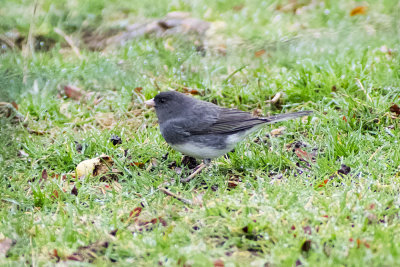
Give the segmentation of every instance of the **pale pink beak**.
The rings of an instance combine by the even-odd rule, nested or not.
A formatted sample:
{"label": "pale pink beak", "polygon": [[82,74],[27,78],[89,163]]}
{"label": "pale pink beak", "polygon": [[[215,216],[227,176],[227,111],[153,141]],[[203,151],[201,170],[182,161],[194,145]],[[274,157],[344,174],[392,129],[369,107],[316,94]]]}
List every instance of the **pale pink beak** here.
{"label": "pale pink beak", "polygon": [[150,107],[154,107],[155,106],[155,102],[154,99],[149,99],[151,100],[148,100],[144,102],[146,106]]}

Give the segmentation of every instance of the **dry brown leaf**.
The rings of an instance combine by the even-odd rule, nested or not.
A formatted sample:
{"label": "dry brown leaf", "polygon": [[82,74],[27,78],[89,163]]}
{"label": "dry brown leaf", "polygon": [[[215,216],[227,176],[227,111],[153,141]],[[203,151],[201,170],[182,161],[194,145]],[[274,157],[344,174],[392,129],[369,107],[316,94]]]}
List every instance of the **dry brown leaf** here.
{"label": "dry brown leaf", "polygon": [[260,57],[266,53],[267,52],[263,49],[262,49],[258,51],[257,51],[254,53],[255,57]]}
{"label": "dry brown leaf", "polygon": [[304,241],[304,242],[301,247],[301,251],[303,252],[307,252],[306,253],[310,251],[312,247],[312,242],[311,240],[308,240]]}
{"label": "dry brown leaf", "polygon": [[256,117],[258,117],[262,115],[262,110],[258,108],[257,108],[253,110],[252,115]]}
{"label": "dry brown leaf", "polygon": [[52,193],[51,198],[54,199],[58,199],[59,198],[59,194],[57,190],[54,190]]}
{"label": "dry brown leaf", "polygon": [[134,92],[138,93],[142,93],[141,92],[143,88],[141,87],[136,87],[135,89],[134,87]]}
{"label": "dry brown leaf", "polygon": [[6,256],[6,255],[8,251],[11,247],[13,245],[13,241],[11,239],[7,238],[4,238],[0,240],[0,259]]}
{"label": "dry brown leaf", "polygon": [[23,122],[24,118],[17,110],[13,105],[12,103],[4,102],[0,102],[0,117],[10,118],[12,123],[14,123],[16,124],[20,122]]}
{"label": "dry brown leaf", "polygon": [[99,241],[86,246],[82,246],[78,248],[76,252],[73,253],[73,254],[66,257],[68,260],[84,262],[91,262],[97,258],[99,254],[103,254],[105,250],[109,245],[108,241]]}
{"label": "dry brown leaf", "polygon": [[182,87],[183,92],[187,94],[195,95],[199,95],[200,93],[198,90],[186,87]]}
{"label": "dry brown leaf", "polygon": [[79,88],[75,86],[71,85],[65,85],[64,88],[64,92],[67,97],[68,98],[76,100],[80,100],[84,94],[82,90],[82,89]]}
{"label": "dry brown leaf", "polygon": [[219,259],[218,259],[216,260],[215,260],[213,264],[214,264],[214,267],[224,267],[224,264],[223,260]]}
{"label": "dry brown leaf", "polygon": [[71,191],[71,194],[77,196],[78,196],[78,188],[77,190],[76,186],[75,184]]}
{"label": "dry brown leaf", "polygon": [[233,174],[233,175],[229,177],[228,184],[228,188],[236,188],[242,181],[240,176],[236,174]]}
{"label": "dry brown leaf", "polygon": [[367,13],[368,7],[366,6],[358,6],[354,8],[353,8],[350,13],[350,16],[363,15],[365,15]]}
{"label": "dry brown leaf", "polygon": [[295,151],[295,153],[300,160],[308,162],[311,161],[313,161],[313,156],[305,151],[299,148],[296,148]]}
{"label": "dry brown leaf", "polygon": [[42,181],[43,180],[47,180],[48,178],[48,174],[46,169],[43,169],[41,176]]}
{"label": "dry brown leaf", "polygon": [[282,126],[276,129],[271,130],[270,134],[272,135],[270,136],[276,137],[284,134],[284,133],[286,129],[286,127],[284,126]]}
{"label": "dry brown leaf", "polygon": [[397,104],[393,104],[390,108],[390,112],[396,113],[397,117],[398,116],[400,115],[400,108]]}
{"label": "dry brown leaf", "polygon": [[228,188],[236,188],[239,184],[239,182],[230,180],[228,182]]}
{"label": "dry brown leaf", "polygon": [[136,207],[135,209],[130,212],[129,217],[138,217],[142,211],[142,208],[140,207]]}
{"label": "dry brown leaf", "polygon": [[135,166],[139,168],[144,168],[145,167],[145,163],[143,162],[132,162],[131,164],[130,162],[130,166]]}
{"label": "dry brown leaf", "polygon": [[13,101],[12,103],[11,101],[11,104],[17,111],[19,108],[17,103]]}
{"label": "dry brown leaf", "polygon": [[105,174],[109,172],[114,162],[111,158],[110,156],[104,155],[100,155],[102,156],[98,157],[80,162],[77,166],[76,169],[77,176],[80,178],[83,176],[97,176],[103,174]]}

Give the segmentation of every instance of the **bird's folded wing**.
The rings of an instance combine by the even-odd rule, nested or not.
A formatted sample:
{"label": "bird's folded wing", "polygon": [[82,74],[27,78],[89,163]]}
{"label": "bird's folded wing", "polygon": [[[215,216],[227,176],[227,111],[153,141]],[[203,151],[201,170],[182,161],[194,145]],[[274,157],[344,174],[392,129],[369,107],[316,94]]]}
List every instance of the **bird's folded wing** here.
{"label": "bird's folded wing", "polygon": [[249,129],[257,125],[261,124],[266,123],[265,119],[261,118],[254,117],[249,113],[240,110],[234,109],[227,109],[221,108],[218,113],[218,116],[216,116],[212,119],[205,119],[201,127],[190,129],[190,133],[194,135],[205,134],[226,134],[235,133],[240,131]]}

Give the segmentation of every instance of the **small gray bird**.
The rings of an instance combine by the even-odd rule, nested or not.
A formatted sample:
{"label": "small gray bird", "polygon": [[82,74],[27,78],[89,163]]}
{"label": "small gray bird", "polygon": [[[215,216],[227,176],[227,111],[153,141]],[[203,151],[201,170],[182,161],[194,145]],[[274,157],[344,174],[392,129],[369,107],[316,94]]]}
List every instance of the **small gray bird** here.
{"label": "small gray bird", "polygon": [[[268,117],[256,117],[249,113],[236,109],[223,108],[211,103],[199,100],[174,91],[162,92],[144,103],[155,108],[162,136],[172,148],[184,154],[195,158],[202,159],[209,164],[211,159],[221,156],[232,150],[238,142],[242,141],[245,137],[263,127],[264,125],[310,115],[313,111],[303,111],[292,113],[275,115]],[[193,176],[180,181],[187,181],[193,178],[196,173],[206,166],[204,164],[194,172]]]}

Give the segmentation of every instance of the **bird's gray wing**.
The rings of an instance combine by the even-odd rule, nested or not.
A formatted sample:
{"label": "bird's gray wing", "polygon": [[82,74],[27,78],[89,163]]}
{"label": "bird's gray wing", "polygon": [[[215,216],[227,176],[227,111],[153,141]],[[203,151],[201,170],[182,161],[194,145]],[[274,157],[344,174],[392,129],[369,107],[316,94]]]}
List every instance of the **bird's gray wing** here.
{"label": "bird's gray wing", "polygon": [[266,120],[262,118],[258,118],[253,116],[249,113],[240,110],[234,109],[218,108],[218,111],[212,116],[204,117],[198,121],[200,123],[200,127],[193,128],[189,129],[189,132],[194,135],[207,134],[226,134],[235,133],[239,131],[246,130],[261,124],[266,123]]}
{"label": "bird's gray wing", "polygon": [[[234,133],[252,128],[261,124],[270,124],[275,123],[280,121],[284,121],[310,115],[313,112],[309,111],[303,111],[291,113],[281,114],[274,115],[269,117],[255,117],[249,113],[236,109],[219,108],[218,112],[214,113],[214,117],[208,117],[208,119],[204,119],[200,127],[192,128],[186,128],[188,132],[192,135],[201,134],[229,134]],[[200,119],[199,122],[202,122]]]}

